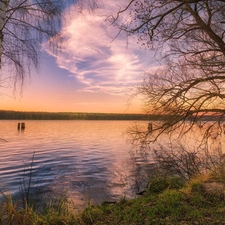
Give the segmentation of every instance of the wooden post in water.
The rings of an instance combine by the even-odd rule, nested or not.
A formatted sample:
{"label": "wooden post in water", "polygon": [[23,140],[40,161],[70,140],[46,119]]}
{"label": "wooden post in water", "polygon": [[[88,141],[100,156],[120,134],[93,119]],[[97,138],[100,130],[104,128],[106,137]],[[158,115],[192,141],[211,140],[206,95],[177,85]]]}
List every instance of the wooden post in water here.
{"label": "wooden post in water", "polygon": [[25,123],[21,123],[21,130],[24,130],[25,128]]}
{"label": "wooden post in water", "polygon": [[20,123],[18,123],[18,130],[20,130]]}
{"label": "wooden post in water", "polygon": [[152,126],[153,128],[152,123],[148,123],[148,131],[151,132],[152,130]]}

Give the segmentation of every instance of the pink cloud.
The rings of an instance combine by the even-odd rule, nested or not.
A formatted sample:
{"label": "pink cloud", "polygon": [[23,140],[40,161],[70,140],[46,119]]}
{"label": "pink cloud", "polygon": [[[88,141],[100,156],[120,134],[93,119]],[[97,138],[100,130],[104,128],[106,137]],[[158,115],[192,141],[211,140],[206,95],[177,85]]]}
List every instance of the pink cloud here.
{"label": "pink cloud", "polygon": [[[107,16],[113,13],[116,13],[123,3],[119,1],[108,0],[99,6],[99,8],[93,12],[83,9],[81,14],[76,5],[70,8],[70,13],[66,14],[66,24],[63,28],[62,33],[64,40],[62,44],[62,48],[60,54],[56,55],[49,51],[49,53],[55,56],[59,67],[69,70],[76,80],[85,85],[83,91],[91,92],[96,90],[113,94],[118,94],[123,93],[125,89],[135,85],[141,81],[141,72],[147,68],[147,64],[146,58],[149,58],[150,53],[141,51],[139,46],[137,45],[135,40],[130,39],[127,47],[126,38],[123,34],[118,35],[116,39],[112,39],[118,34],[118,30],[106,20]],[[71,12],[75,12],[72,16]]]}

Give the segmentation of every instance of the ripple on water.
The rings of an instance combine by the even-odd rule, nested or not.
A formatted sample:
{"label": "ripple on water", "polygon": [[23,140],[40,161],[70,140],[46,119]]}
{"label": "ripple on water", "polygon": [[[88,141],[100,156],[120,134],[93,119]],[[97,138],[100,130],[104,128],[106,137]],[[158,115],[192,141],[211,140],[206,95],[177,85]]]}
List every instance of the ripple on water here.
{"label": "ripple on water", "polygon": [[[128,191],[127,182],[121,182],[118,171],[123,171],[128,176],[132,169],[131,165],[132,161],[129,154],[131,147],[127,142],[125,136],[123,135],[131,124],[129,121],[26,121],[26,128],[24,132],[17,132],[17,121],[0,121],[0,137],[5,138],[8,142],[0,144],[1,157],[0,158],[0,183],[4,183],[13,192],[18,191],[18,186],[21,185],[21,181],[29,179],[30,168],[32,167],[34,172],[32,178],[36,185],[47,185],[60,193],[65,188],[72,198],[78,197],[80,200],[84,201],[91,197],[96,202],[100,202],[104,200],[114,199]],[[34,160],[32,166],[31,164],[34,151]]]}

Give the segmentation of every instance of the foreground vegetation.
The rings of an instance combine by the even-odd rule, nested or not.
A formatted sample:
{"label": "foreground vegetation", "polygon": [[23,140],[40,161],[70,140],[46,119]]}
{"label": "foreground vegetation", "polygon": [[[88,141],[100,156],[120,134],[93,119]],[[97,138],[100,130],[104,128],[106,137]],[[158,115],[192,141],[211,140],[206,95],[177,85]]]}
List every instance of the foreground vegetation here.
{"label": "foreground vegetation", "polygon": [[81,215],[82,221],[85,224],[150,224],[206,224],[225,224],[225,204],[224,197],[221,196],[222,193],[210,193],[202,188],[204,187],[201,178],[195,180],[181,188],[177,184],[177,180],[168,180],[163,178],[158,180],[152,188],[143,196],[129,201],[123,200],[118,204],[111,206],[104,205],[99,207],[94,207],[86,209]]}
{"label": "foreground vegetation", "polygon": [[35,204],[30,206],[20,207],[18,202],[14,202],[10,195],[5,195],[5,202],[1,204],[0,215],[0,224],[14,225],[66,225],[103,224],[152,224],[225,224],[225,180],[222,172],[221,175],[210,173],[211,175],[199,176],[185,183],[179,178],[175,177],[156,177],[152,179],[146,192],[141,196],[131,200],[121,199],[119,203],[113,204],[103,203],[100,205],[92,205],[80,212],[76,212],[66,200],[61,198],[54,202],[52,201],[40,208],[36,209]]}

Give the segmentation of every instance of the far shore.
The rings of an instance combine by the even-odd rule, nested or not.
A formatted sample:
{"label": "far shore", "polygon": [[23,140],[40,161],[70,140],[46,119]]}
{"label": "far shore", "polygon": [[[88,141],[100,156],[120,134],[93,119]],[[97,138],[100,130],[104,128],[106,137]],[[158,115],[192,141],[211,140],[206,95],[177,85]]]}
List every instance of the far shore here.
{"label": "far shore", "polygon": [[[48,112],[22,111],[4,110],[0,110],[0,120],[127,120],[154,121],[165,121],[174,120],[174,118],[178,119],[178,115],[164,115],[141,113],[137,114],[133,113],[134,114],[118,113],[101,113],[79,112]],[[199,115],[198,121],[224,121],[224,119],[219,115]],[[186,122],[187,121],[196,120],[196,117],[190,117],[185,117]],[[184,118],[179,118],[183,121]]]}
{"label": "far shore", "polygon": [[119,113],[99,113],[77,112],[34,112],[20,111],[16,111],[0,110],[0,120],[149,120],[153,121],[154,120],[162,120],[169,116],[142,114],[129,114],[123,113],[125,114]]}

